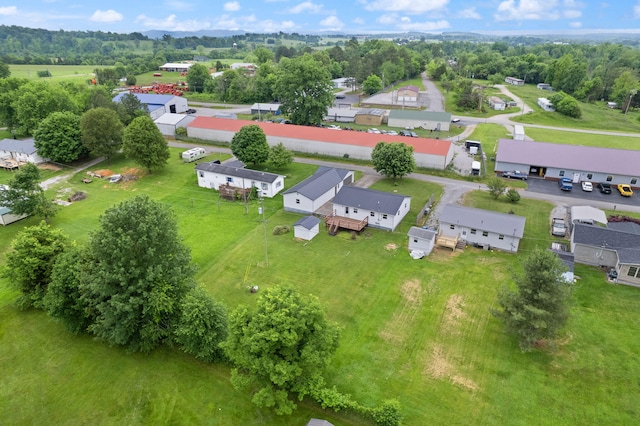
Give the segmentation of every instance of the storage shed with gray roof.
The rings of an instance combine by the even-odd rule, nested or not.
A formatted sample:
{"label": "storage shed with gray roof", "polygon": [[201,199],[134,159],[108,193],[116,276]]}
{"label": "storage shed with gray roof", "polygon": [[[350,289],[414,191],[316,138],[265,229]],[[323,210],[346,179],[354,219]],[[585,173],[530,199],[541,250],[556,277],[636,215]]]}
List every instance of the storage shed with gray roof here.
{"label": "storage shed with gray roof", "polygon": [[344,185],[353,183],[354,179],[354,175],[353,171],[342,169],[320,166],[313,175],[287,190],[283,194],[284,210],[301,213],[311,213],[315,212],[332,199]]}
{"label": "storage shed with gray roof", "polygon": [[408,127],[413,128],[417,128],[419,127],[430,130],[449,131],[452,117],[452,114],[448,112],[440,112],[420,110],[391,110],[389,114],[388,123],[390,127],[404,128]]}
{"label": "storage shed with gray roof", "polygon": [[305,216],[300,219],[294,223],[294,237],[305,240],[310,240],[314,238],[319,232],[319,227],[320,219],[314,216]]}
{"label": "storage shed with gray roof", "polygon": [[199,164],[195,167],[198,180],[198,185],[201,187],[219,190],[220,186],[227,185],[233,187],[245,189],[255,187],[259,195],[264,197],[271,198],[284,189],[284,176],[270,173],[247,169],[235,163],[235,167],[224,164],[220,164],[213,162],[205,162]]}
{"label": "storage shed with gray roof", "polygon": [[377,108],[366,108],[358,110],[355,116],[355,123],[363,125],[381,125],[385,120],[388,111]]}
{"label": "storage shed with gray roof", "polygon": [[496,156],[495,171],[499,173],[512,170],[519,170],[528,172],[529,176],[538,176],[550,179],[570,178],[575,182],[583,181],[619,183],[629,184],[634,188],[639,186],[638,181],[640,174],[640,150],[626,150],[585,146],[559,144],[521,140],[499,139]]}
{"label": "storage shed with gray roof", "polygon": [[488,249],[498,249],[510,252],[517,252],[520,240],[523,236],[526,221],[526,217],[450,204],[446,204],[443,209],[440,216],[440,222],[439,233],[447,237],[453,238],[458,237],[470,244],[481,246]]}
{"label": "storage shed with gray roof", "polygon": [[411,197],[403,195],[390,193],[352,186],[343,186],[333,200],[333,214],[343,217],[359,220],[368,219],[368,226],[393,231],[407,214],[410,208]]}

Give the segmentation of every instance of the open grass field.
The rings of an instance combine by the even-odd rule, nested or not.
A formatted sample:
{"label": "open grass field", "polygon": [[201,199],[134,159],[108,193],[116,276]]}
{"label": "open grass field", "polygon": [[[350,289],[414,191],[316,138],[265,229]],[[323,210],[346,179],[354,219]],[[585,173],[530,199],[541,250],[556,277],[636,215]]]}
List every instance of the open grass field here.
{"label": "open grass field", "polygon": [[[26,78],[31,79],[37,79],[45,81],[53,81],[57,82],[68,81],[84,83],[93,78],[93,73],[96,68],[109,68],[105,67],[92,65],[31,65],[11,64],[9,67],[12,77]],[[45,71],[47,70],[51,73],[51,77],[42,78],[38,77],[38,71]]]}
{"label": "open grass field", "polygon": [[[290,225],[301,216],[282,211],[282,196],[265,201],[265,225],[254,200],[247,205],[219,200],[216,192],[197,187],[193,164],[181,164],[174,149],[168,167],[152,175],[141,174],[139,181],[116,185],[96,181],[85,186],[77,175],[50,193],[86,190],[89,198],[65,208],[51,222],[81,243],[98,224],[98,216],[108,207],[142,192],[171,205],[178,216],[179,230],[199,267],[197,278],[211,294],[232,309],[241,304],[252,305],[256,299],[245,288],[256,284],[262,289],[284,282],[318,296],[329,318],[342,326],[341,344],[326,373],[329,383],[361,402],[373,406],[390,397],[399,399],[406,425],[445,424],[636,424],[640,418],[636,395],[640,373],[640,330],[638,289],[607,284],[601,271],[579,266],[571,320],[556,349],[523,354],[491,314],[498,288],[511,282],[511,273],[519,268],[519,256],[468,248],[463,253],[437,250],[425,260],[412,260],[406,252],[406,233],[414,217],[432,192],[438,197],[442,190],[436,185],[405,179],[396,184],[382,179],[374,188],[413,196],[411,212],[395,233],[368,229],[355,239],[343,232],[332,238],[323,231],[310,242],[296,241],[291,233],[274,237],[270,231],[277,225]],[[295,415],[283,418],[251,406],[249,395],[235,391],[228,382],[229,366],[200,363],[172,349],[161,349],[147,356],[129,354],[86,336],[73,336],[40,311],[18,312],[12,303],[16,294],[0,277],[0,417],[5,424],[209,424],[302,425],[311,417],[325,418],[337,426],[363,424],[363,420],[344,413],[325,412],[309,401],[301,403]],[[525,238],[521,243],[521,255],[549,244],[548,218],[552,205],[523,199],[518,205],[492,200],[482,191],[467,195],[464,204],[527,216]],[[10,240],[25,226],[38,222],[31,218],[0,229],[0,264]],[[287,188],[311,174],[315,167],[296,163],[284,171]],[[102,164],[94,168],[121,172],[136,166],[119,157],[110,165]],[[263,225],[267,227],[267,263]]]}

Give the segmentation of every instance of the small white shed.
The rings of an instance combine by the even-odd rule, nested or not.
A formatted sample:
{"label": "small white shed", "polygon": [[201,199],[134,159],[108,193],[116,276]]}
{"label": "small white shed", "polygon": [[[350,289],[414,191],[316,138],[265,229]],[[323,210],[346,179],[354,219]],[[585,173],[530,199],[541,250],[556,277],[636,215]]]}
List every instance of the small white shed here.
{"label": "small white shed", "polygon": [[516,140],[525,140],[525,131],[523,126],[521,125],[516,124],[515,126],[514,124],[513,139]]}
{"label": "small white shed", "polygon": [[430,254],[434,246],[435,238],[437,234],[435,231],[423,228],[412,226],[408,232],[409,241],[408,244],[408,249],[410,252],[415,251],[421,251],[425,253],[425,256]]}
{"label": "small white shed", "polygon": [[319,227],[320,219],[314,216],[305,216],[294,223],[294,237],[304,240],[310,240],[314,238],[319,232]]}

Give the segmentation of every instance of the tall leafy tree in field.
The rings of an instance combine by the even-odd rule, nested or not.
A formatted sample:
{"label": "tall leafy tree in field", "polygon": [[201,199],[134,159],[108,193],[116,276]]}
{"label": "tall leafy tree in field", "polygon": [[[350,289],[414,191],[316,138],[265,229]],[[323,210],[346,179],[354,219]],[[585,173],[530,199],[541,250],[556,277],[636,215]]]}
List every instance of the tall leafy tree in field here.
{"label": "tall leafy tree in field", "polygon": [[488,189],[489,194],[496,200],[506,191],[507,185],[503,179],[497,176],[493,176],[487,180],[486,184]]}
{"label": "tall leafy tree in field", "polygon": [[394,179],[400,178],[414,171],[416,166],[415,160],[413,154],[414,149],[413,147],[401,142],[388,143],[384,142],[379,142],[374,148],[372,152],[372,162],[376,171],[387,177]]}
{"label": "tall leafy tree in field", "polygon": [[233,155],[239,160],[245,163],[258,164],[265,162],[268,158],[270,150],[264,131],[257,125],[248,125],[241,128],[233,137],[230,145]]}
{"label": "tall leafy tree in field", "polygon": [[504,287],[498,295],[498,300],[501,310],[493,313],[503,320],[507,332],[518,337],[520,346],[523,351],[530,350],[542,341],[555,338],[558,332],[568,321],[570,310],[570,299],[572,291],[572,285],[563,278],[562,274],[566,270],[558,257],[552,252],[548,250],[537,249],[524,259],[523,266],[523,272],[515,277],[516,290]]}
{"label": "tall leafy tree in field", "polygon": [[239,388],[257,389],[251,400],[260,407],[274,407],[277,414],[289,414],[297,407],[289,397],[291,393],[301,399],[323,387],[324,381],[322,375],[330,357],[338,347],[339,331],[336,325],[326,320],[325,316],[317,299],[312,296],[304,297],[293,288],[276,286],[265,291],[258,299],[255,311],[242,307],[233,312],[229,321],[229,336],[223,346],[227,355],[236,367],[232,372],[232,383]]}
{"label": "tall leafy tree in field", "polygon": [[33,163],[28,163],[20,168],[15,174],[13,178],[8,181],[7,188],[0,191],[0,204],[11,209],[12,213],[19,216],[24,215],[41,215],[47,222],[50,217],[54,216],[57,210],[55,205],[51,200],[47,199],[40,184],[40,170]]}
{"label": "tall leafy tree in field", "polygon": [[8,65],[2,61],[0,61],[0,78],[4,78],[2,79],[9,77],[11,73]]}
{"label": "tall leafy tree in field", "polygon": [[80,125],[82,142],[90,151],[94,156],[103,156],[109,161],[121,147],[122,141],[123,125],[119,119],[117,114],[114,110],[107,108],[94,108],[84,113],[81,118]]}
{"label": "tall leafy tree in field", "polygon": [[170,157],[168,144],[155,124],[149,116],[146,115],[135,118],[124,131],[122,149],[127,157],[132,159],[151,173],[154,169],[162,168]]}
{"label": "tall leafy tree in field", "polygon": [[292,152],[287,149],[282,142],[281,142],[276,145],[270,148],[268,160],[276,169],[280,169],[292,163],[293,161],[293,156]]}
{"label": "tall leafy tree in field", "polygon": [[68,111],[66,112],[55,112],[51,114],[41,122],[34,134],[35,145],[38,150],[38,154],[55,162],[66,163],[74,161],[88,154],[88,149],[81,143],[80,118],[77,114]]}
{"label": "tall leafy tree in field", "polygon": [[379,92],[382,88],[382,80],[376,74],[372,74],[365,79],[362,84],[362,88],[365,93],[369,95]]}
{"label": "tall leafy tree in field", "polygon": [[275,87],[275,95],[281,103],[281,108],[284,113],[289,115],[289,117],[294,124],[313,125],[320,124],[328,109],[333,104],[334,95],[330,72],[309,54],[294,58],[281,58],[279,65]]}
{"label": "tall leafy tree in field", "polygon": [[204,91],[205,83],[207,80],[211,80],[212,78],[207,67],[202,64],[197,63],[192,65],[189,69],[186,78],[190,91],[192,91],[200,93]]}
{"label": "tall leafy tree in field", "polygon": [[123,346],[132,351],[148,352],[171,338],[179,317],[181,302],[193,285],[194,266],[191,261],[190,251],[181,241],[177,228],[176,219],[169,207],[144,196],[138,196],[107,210],[100,220],[100,228],[91,235],[87,246],[88,260],[84,267],[82,288],[86,306],[95,313],[95,320],[88,330],[110,344]]}
{"label": "tall leafy tree in field", "polygon": [[127,93],[122,96],[116,105],[116,109],[121,120],[124,125],[128,126],[135,118],[149,114],[148,106],[140,101],[133,93]]}
{"label": "tall leafy tree in field", "polygon": [[15,130],[18,125],[18,122],[14,105],[14,101],[18,96],[20,88],[30,80],[13,77],[9,77],[7,78],[0,78],[0,122],[11,130]]}
{"label": "tall leafy tree in field", "polygon": [[57,111],[66,111],[77,112],[77,106],[69,93],[59,84],[37,81],[30,81],[22,86],[17,96],[12,103],[15,113],[17,125],[22,133],[27,134],[32,134],[38,127],[41,122],[50,114]]}
{"label": "tall leafy tree in field", "polygon": [[43,221],[39,225],[28,227],[21,231],[12,242],[10,250],[6,255],[6,265],[4,269],[4,274],[20,290],[22,294],[18,301],[18,307],[27,308],[32,306],[40,308],[50,282],[53,266],[56,259],[65,249],[68,239],[60,229],[52,228]]}

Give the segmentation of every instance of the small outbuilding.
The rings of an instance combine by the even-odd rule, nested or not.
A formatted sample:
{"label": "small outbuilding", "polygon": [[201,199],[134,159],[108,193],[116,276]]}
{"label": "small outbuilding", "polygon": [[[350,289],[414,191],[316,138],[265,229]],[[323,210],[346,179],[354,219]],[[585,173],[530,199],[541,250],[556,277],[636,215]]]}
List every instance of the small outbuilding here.
{"label": "small outbuilding", "polygon": [[505,110],[506,106],[506,102],[502,99],[499,97],[495,96],[491,96],[490,98],[489,96],[488,102],[489,106],[494,110]]}
{"label": "small outbuilding", "polygon": [[357,111],[355,117],[355,123],[363,125],[381,125],[386,117],[387,111],[377,108],[365,108]]}
{"label": "small outbuilding", "polygon": [[161,71],[174,72],[188,72],[190,68],[193,64],[191,63],[166,63],[159,67],[160,72]]}
{"label": "small outbuilding", "polygon": [[522,125],[516,124],[515,126],[514,124],[513,139],[516,140],[525,140],[525,136],[526,137],[524,128]]}
{"label": "small outbuilding", "polygon": [[329,108],[326,115],[323,118],[324,121],[334,122],[353,123],[357,114],[357,110],[349,108]]}
{"label": "small outbuilding", "polygon": [[280,115],[282,111],[280,110],[281,104],[277,103],[254,103],[251,108],[251,114],[254,115],[263,114]]}
{"label": "small outbuilding", "polygon": [[[154,121],[166,113],[185,113],[188,108],[188,103],[187,99],[179,96],[163,94],[133,93],[133,94],[139,101],[141,103],[147,106],[150,116]],[[130,92],[121,92],[113,98],[113,102],[120,103],[123,96]]]}
{"label": "small outbuilding", "polygon": [[165,136],[173,138],[176,134],[176,129],[181,128],[186,128],[189,123],[194,120],[196,116],[180,114],[165,113],[156,119],[154,122],[164,137]]}
{"label": "small outbuilding", "polygon": [[525,83],[526,82],[522,79],[521,79],[514,77],[506,77],[505,80],[505,82],[512,85],[523,86]]}
{"label": "small outbuilding", "polygon": [[22,219],[26,217],[28,216],[26,215],[17,215],[13,214],[10,208],[6,207],[0,206],[0,225],[1,225],[5,226]]}
{"label": "small outbuilding", "polygon": [[429,130],[442,131],[449,131],[452,117],[452,114],[448,112],[439,112],[419,110],[391,110],[389,114],[388,124],[390,127],[405,128],[418,128],[418,127]]}
{"label": "small outbuilding", "polygon": [[420,89],[417,86],[409,85],[398,88],[397,93],[397,104],[412,103],[416,103],[418,99]]}
{"label": "small outbuilding", "polygon": [[297,238],[308,241],[312,239],[319,233],[319,229],[320,219],[314,216],[305,216],[294,223],[294,237]]}
{"label": "small outbuilding", "polygon": [[408,242],[408,248],[409,252],[416,251],[422,251],[426,256],[430,254],[433,249],[435,241],[437,234],[435,231],[428,229],[414,226],[409,229],[408,234],[409,241]]}

